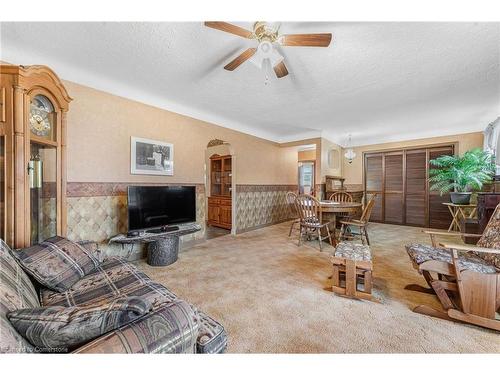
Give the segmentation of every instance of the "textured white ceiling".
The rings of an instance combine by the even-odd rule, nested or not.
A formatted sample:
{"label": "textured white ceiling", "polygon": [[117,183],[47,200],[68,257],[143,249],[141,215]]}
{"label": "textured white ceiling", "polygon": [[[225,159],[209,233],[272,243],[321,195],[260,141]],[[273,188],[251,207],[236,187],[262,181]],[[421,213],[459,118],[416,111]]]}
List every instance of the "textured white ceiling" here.
{"label": "textured white ceiling", "polygon": [[[62,78],[282,143],[321,135],[340,144],[346,144],[347,134],[352,133],[353,144],[358,145],[482,130],[500,114],[500,23],[338,23],[286,22],[281,25],[281,33],[333,32],[333,40],[329,48],[281,47],[290,75],[265,85],[264,73],[249,62],[231,73],[221,68],[242,50],[254,46],[256,42],[204,27],[202,22],[174,23],[1,23],[0,59],[17,64],[45,64],[51,66]],[[252,22],[236,24],[251,29]]]}

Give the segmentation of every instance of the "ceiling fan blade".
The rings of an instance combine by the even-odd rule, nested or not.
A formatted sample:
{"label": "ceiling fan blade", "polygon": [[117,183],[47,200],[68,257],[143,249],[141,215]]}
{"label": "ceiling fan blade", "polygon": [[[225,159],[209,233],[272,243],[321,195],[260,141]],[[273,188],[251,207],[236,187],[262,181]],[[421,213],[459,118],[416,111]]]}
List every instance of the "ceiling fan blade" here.
{"label": "ceiling fan blade", "polygon": [[283,61],[281,61],[281,62],[274,66],[274,68],[273,68],[275,72],[277,77],[280,78],[284,77],[284,76],[288,75],[288,71]]}
{"label": "ceiling fan blade", "polygon": [[231,71],[232,71],[238,67],[244,62],[250,58],[254,55],[257,49],[255,48],[249,48],[242,53],[230,62],[225,66],[224,65],[224,69]]}
{"label": "ceiling fan blade", "polygon": [[283,35],[279,43],[284,46],[300,46],[323,47],[328,47],[331,41],[332,37],[332,33],[322,33],[318,34],[295,34]]}
{"label": "ceiling fan blade", "polygon": [[226,32],[240,36],[245,38],[252,39],[254,38],[254,34],[250,31],[235,25],[233,25],[229,23],[223,22],[208,21],[203,23],[205,26]]}

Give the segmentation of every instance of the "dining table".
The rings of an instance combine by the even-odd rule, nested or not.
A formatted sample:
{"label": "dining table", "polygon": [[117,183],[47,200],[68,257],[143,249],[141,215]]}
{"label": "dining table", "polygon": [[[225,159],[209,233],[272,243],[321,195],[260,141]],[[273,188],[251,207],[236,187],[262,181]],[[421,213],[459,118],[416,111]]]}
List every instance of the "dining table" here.
{"label": "dining table", "polygon": [[320,207],[321,211],[320,216],[322,222],[328,221],[332,222],[332,229],[334,234],[333,238],[336,246],[337,243],[336,227],[337,217],[340,213],[343,216],[354,216],[360,213],[362,208],[362,202],[339,202],[328,200],[320,200]]}

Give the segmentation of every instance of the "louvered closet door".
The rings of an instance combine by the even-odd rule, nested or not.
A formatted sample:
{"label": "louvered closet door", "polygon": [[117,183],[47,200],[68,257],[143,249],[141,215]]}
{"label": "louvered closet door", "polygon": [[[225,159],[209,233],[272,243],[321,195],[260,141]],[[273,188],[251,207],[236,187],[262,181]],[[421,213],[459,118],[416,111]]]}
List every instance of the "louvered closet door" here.
{"label": "louvered closet door", "polygon": [[451,221],[451,217],[447,208],[442,202],[449,202],[449,193],[440,197],[439,192],[430,192],[428,182],[429,160],[434,159],[442,155],[454,155],[454,145],[438,146],[418,149],[405,149],[386,152],[379,152],[371,154],[365,154],[365,188],[367,194],[379,193],[372,216],[372,220],[387,223],[412,225],[440,229],[448,228]]}
{"label": "louvered closet door", "polygon": [[406,202],[405,206],[406,218],[406,224],[418,226],[427,226],[427,218],[428,214],[427,209],[427,168],[426,150],[406,150]]}
{"label": "louvered closet door", "polygon": [[[429,191],[429,227],[440,229],[447,229],[451,222],[451,216],[447,207],[441,203],[445,202],[450,202],[450,198],[449,194],[445,194],[441,197],[438,191]],[[431,160],[443,155],[453,155],[454,151],[453,146],[449,146],[445,147],[428,149],[428,159]],[[428,167],[432,169],[432,166]]]}
{"label": "louvered closet door", "polygon": [[403,152],[392,152],[384,154],[383,166],[385,174],[384,191],[384,221],[387,223],[400,224],[404,224],[404,213],[403,206],[404,200],[403,163]]}
{"label": "louvered closet door", "polygon": [[383,189],[383,154],[371,154],[369,155],[365,155],[365,178],[366,192],[369,196],[369,194],[377,193],[378,195],[376,199],[376,202],[373,208],[371,216],[371,221],[383,221],[382,203]]}

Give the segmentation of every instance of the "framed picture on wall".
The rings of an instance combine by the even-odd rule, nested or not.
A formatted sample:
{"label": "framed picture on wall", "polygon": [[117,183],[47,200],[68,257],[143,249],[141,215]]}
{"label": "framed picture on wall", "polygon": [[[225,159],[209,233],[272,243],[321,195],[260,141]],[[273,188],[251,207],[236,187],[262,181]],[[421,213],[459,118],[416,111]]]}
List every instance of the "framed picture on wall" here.
{"label": "framed picture on wall", "polygon": [[153,140],[135,137],[131,137],[131,174],[162,175],[172,176],[173,174],[174,161],[173,156],[173,144],[160,141]]}

